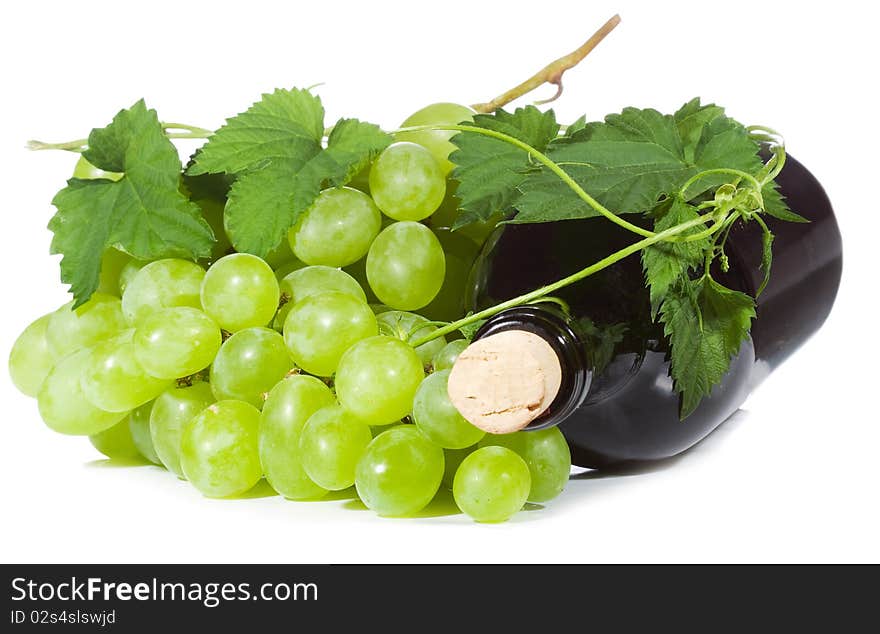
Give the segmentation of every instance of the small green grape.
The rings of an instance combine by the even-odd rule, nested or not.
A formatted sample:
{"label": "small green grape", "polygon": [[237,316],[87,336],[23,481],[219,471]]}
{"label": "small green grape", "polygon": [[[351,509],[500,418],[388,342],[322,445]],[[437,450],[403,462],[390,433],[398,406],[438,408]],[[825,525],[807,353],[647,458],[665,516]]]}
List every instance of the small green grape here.
{"label": "small green grape", "polygon": [[87,400],[81,386],[81,376],[93,353],[89,347],[77,351],[63,358],[53,367],[42,384],[37,398],[40,415],[48,427],[59,433],[78,435],[92,435],[108,429],[120,421],[127,418],[128,412],[109,412],[100,409]]}
{"label": "small green grape", "polygon": [[293,375],[282,381],[271,390],[262,411],[259,432],[259,450],[262,467],[268,481],[277,492],[289,499],[316,499],[324,496],[327,491],[310,479],[303,467],[300,446],[301,432],[308,419],[320,409],[334,404],[333,394],[323,382],[313,377],[302,375]]}
{"label": "small green grape", "polygon": [[441,244],[431,230],[418,222],[397,222],[384,229],[374,241],[367,256],[366,271],[370,287],[382,303],[397,310],[416,310],[428,304],[437,294],[442,286],[445,274],[445,257]]}
{"label": "small green grape", "polygon": [[50,351],[55,359],[59,359],[77,350],[91,346],[112,336],[127,327],[119,298],[100,293],[94,293],[89,300],[77,308],[72,310],[73,302],[69,302],[52,313],[47,326],[46,335]]}
{"label": "small green grape", "polygon": [[395,338],[380,335],[362,340],[347,350],[341,359],[336,374],[335,384],[340,403],[349,411],[367,424],[378,425],[388,424],[399,420],[411,412],[416,391],[424,376],[423,364],[411,346]]}
{"label": "small green grape", "polygon": [[[449,173],[455,165],[447,159],[456,146],[451,143],[450,138],[457,132],[452,130],[420,130],[408,132],[399,132],[394,135],[397,140],[414,142],[428,149],[440,165],[444,175]],[[434,103],[423,108],[409,116],[402,124],[402,128],[436,124],[455,124],[473,121],[474,111],[466,106],[452,103]]]}
{"label": "small green grape", "polygon": [[199,413],[214,402],[214,397],[209,384],[204,382],[197,382],[192,385],[179,388],[175,387],[168,389],[155,399],[150,416],[150,433],[155,451],[162,464],[170,471],[183,478],[183,473],[180,463],[180,441],[183,428]]}
{"label": "small green grape", "polygon": [[508,448],[518,454],[528,465],[531,476],[531,489],[527,500],[533,502],[546,502],[559,495],[568,481],[571,467],[571,456],[569,446],[562,433],[556,426],[543,430],[515,432],[511,434],[497,435],[489,434],[480,442],[480,446],[500,446]]}
{"label": "small green grape", "polygon": [[147,261],[134,259],[130,259],[123,267],[119,274],[117,282],[117,294],[121,297],[127,287],[141,269],[151,262]]}
{"label": "small green grape", "polygon": [[[430,325],[419,328],[419,324],[429,321],[420,315],[408,312],[391,310],[378,313],[377,318],[380,333],[398,338],[409,343],[434,332],[438,327]],[[416,352],[424,365],[430,364],[433,357],[446,343],[445,337],[439,337],[415,348]]]}
{"label": "small green grape", "polygon": [[54,365],[54,358],[50,350],[47,335],[48,325],[52,315],[51,313],[39,318],[28,325],[15,341],[11,349],[8,362],[8,366],[10,377],[17,389],[27,396],[36,397],[44,380]]}
{"label": "small green grape", "polygon": [[452,403],[448,395],[447,387],[450,370],[443,370],[432,374],[423,381],[416,392],[413,409],[413,419],[417,428],[430,440],[443,448],[458,449],[476,444],[486,433],[464,419]]}
{"label": "small green grape", "polygon": [[429,151],[420,145],[408,142],[399,142],[391,145],[384,150],[372,165],[369,177],[370,192],[378,208],[390,218],[403,221],[418,221],[428,217],[437,209],[444,198],[446,190],[445,176],[440,166]]}
{"label": "small green grape", "polygon": [[162,463],[158,456],[153,443],[150,430],[150,421],[153,402],[149,402],[133,410],[129,416],[128,420],[130,433],[133,443],[140,454],[150,462],[157,465],[162,466]]}
{"label": "small green grape", "polygon": [[278,308],[280,293],[278,282],[271,268],[261,259],[253,255],[242,253],[236,253],[224,257],[214,263],[205,275],[201,288],[201,303],[206,313],[214,319],[220,327],[230,332],[236,332],[246,328],[264,326],[271,322]]}
{"label": "small green grape", "polygon": [[432,360],[432,365],[435,371],[451,369],[460,354],[466,349],[469,343],[466,339],[458,339],[447,344],[435,354]]}
{"label": "small green grape", "polygon": [[307,475],[318,485],[329,490],[341,490],[353,485],[355,481],[355,467],[372,439],[370,428],[352,415],[339,405],[331,405],[320,409],[310,416],[301,432],[299,450],[303,467]]}
{"label": "small green grape", "polygon": [[296,304],[309,296],[332,291],[345,293],[366,303],[366,296],[360,284],[346,272],[332,267],[316,265],[317,266],[306,266],[290,273],[281,280],[280,285],[282,296],[288,300],[279,310],[275,320],[275,329],[282,330],[287,315]]}
{"label": "small green grape", "polygon": [[311,207],[304,212],[289,232],[288,236],[291,247],[296,257],[307,264],[339,267],[354,263],[365,255],[381,227],[380,211],[369,196],[355,189],[344,187],[328,189],[321,192]]}
{"label": "small green grape", "polygon": [[244,401],[256,407],[263,407],[264,395],[292,369],[294,364],[280,334],[267,328],[246,328],[235,333],[221,345],[211,368],[211,387],[217,400],[232,399]]}
{"label": "small green grape", "polygon": [[432,500],[439,488],[444,470],[444,457],[443,450],[429,441],[413,425],[399,425],[384,432],[371,441],[356,467],[355,483],[358,495],[367,507],[383,516],[407,516],[418,512]]}
{"label": "small green grape", "polygon": [[206,408],[185,426],[181,435],[180,460],[184,475],[200,492],[209,497],[228,497],[243,494],[257,484],[262,477],[258,446],[259,410],[244,401],[224,400],[213,404]]}
{"label": "small green grape", "polygon": [[530,474],[528,466],[516,453],[503,447],[489,446],[478,449],[463,459],[457,471],[453,483],[453,495],[456,503],[461,510],[478,522],[503,522],[521,509],[527,500],[530,488]]}
{"label": "small green grape", "polygon": [[122,173],[110,172],[100,169],[88,161],[84,156],[80,155],[73,172],[73,177],[85,180],[102,179],[117,181],[121,179],[123,175]]}
{"label": "small green grape", "polygon": [[134,334],[134,347],[136,358],[149,375],[159,378],[172,379],[189,375],[208,367],[216,355],[221,345],[222,338],[219,326],[206,314],[200,310],[188,307],[174,307],[153,312],[141,321]]}
{"label": "small green grape", "polygon": [[135,445],[131,433],[128,419],[124,419],[105,430],[89,436],[90,443],[101,453],[112,460],[127,461],[140,461],[144,458]]}
{"label": "small green grape", "polygon": [[132,261],[131,256],[124,252],[112,247],[104,250],[101,261],[99,283],[97,291],[106,294],[121,297],[120,284],[120,277],[127,264]]}
{"label": "small green grape", "polygon": [[145,265],[126,283],[122,298],[122,310],[129,325],[136,326],[139,321],[151,313],[162,308],[185,306],[201,308],[199,293],[205,273],[204,269],[196,263],[181,259],[161,259]]}
{"label": "small green grape", "polygon": [[344,352],[358,341],[378,334],[376,317],[367,304],[347,294],[336,292],[329,292],[308,296],[293,306],[284,323],[284,340],[296,364],[307,372],[320,376],[331,376],[335,371]]}

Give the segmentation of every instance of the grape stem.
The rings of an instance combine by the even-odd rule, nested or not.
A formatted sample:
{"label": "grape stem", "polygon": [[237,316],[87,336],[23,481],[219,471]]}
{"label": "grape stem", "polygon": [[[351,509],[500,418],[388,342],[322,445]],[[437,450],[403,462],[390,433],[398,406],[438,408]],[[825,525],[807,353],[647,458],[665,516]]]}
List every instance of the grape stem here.
{"label": "grape stem", "polygon": [[614,15],[591,36],[587,41],[574,51],[557,59],[520,84],[485,103],[472,104],[472,108],[479,113],[490,113],[545,84],[554,84],[557,88],[556,94],[548,99],[535,102],[536,105],[552,102],[560,97],[563,91],[562,77],[565,72],[578,64],[620,23],[621,19],[619,15]]}
{"label": "grape stem", "polygon": [[713,220],[713,225],[705,231],[712,233],[722,228],[729,212],[716,210],[679,224],[640,240],[620,250],[573,274],[555,282],[470,315],[440,328],[412,342],[412,347],[417,347],[437,338],[453,332],[478,321],[487,319],[506,309],[533,302],[602,270],[639,251],[697,226]]}
{"label": "grape stem", "polygon": [[[160,124],[166,136],[170,139],[207,139],[214,133],[210,130],[199,127],[180,123],[164,122]],[[76,140],[58,143],[49,143],[36,140],[29,140],[26,144],[27,149],[34,150],[60,150],[81,153],[88,148],[88,139],[78,139]]]}

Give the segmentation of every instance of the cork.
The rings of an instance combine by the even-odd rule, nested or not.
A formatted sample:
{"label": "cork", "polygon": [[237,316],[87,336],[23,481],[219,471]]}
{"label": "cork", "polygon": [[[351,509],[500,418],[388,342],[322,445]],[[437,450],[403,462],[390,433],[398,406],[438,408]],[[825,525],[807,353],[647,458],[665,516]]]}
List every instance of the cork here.
{"label": "cork", "polygon": [[452,402],[466,420],[484,431],[495,434],[511,433],[520,430],[546,411],[559,392],[562,378],[561,364],[556,353],[546,340],[539,336],[523,330],[508,330],[475,341],[460,354],[451,371],[448,382],[448,393]]}

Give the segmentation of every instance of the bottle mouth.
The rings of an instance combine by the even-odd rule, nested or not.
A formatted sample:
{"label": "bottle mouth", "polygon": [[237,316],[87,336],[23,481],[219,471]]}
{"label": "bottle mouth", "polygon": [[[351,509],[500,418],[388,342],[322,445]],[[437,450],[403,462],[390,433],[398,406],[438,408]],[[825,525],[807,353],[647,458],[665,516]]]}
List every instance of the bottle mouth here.
{"label": "bottle mouth", "polygon": [[585,349],[561,312],[555,308],[547,306],[530,305],[507,309],[490,318],[474,335],[474,342],[508,331],[520,331],[537,336],[546,343],[556,356],[560,373],[558,387],[551,402],[543,406],[520,431],[530,431],[543,429],[557,425],[570,416],[586,399],[592,379],[592,374],[588,366]]}

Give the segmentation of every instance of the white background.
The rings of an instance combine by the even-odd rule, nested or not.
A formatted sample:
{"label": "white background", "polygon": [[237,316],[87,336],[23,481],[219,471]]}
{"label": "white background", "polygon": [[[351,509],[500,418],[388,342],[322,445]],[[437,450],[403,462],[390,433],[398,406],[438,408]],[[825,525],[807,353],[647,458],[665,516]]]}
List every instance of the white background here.
{"label": "white background", "polygon": [[[409,113],[432,101],[483,102],[577,45],[617,10],[624,22],[581,66],[567,74],[565,96],[553,106],[563,122],[585,113],[594,119],[632,104],[670,111],[696,94],[726,106],[731,115],[746,123],[765,123],[785,133],[789,150],[822,180],[839,214],[846,251],[843,283],[836,308],[822,331],[763,385],[733,420],[672,465],[637,475],[576,479],[545,510],[521,513],[504,525],[479,525],[436,505],[433,517],[383,520],[342,500],[295,504],[274,496],[225,502],[205,499],[188,485],[155,467],[109,467],[86,439],[53,434],[40,422],[35,402],[17,393],[6,376],[0,377],[0,461],[2,489],[0,561],[101,562],[806,561],[880,561],[877,456],[880,444],[877,408],[877,149],[879,145],[876,87],[878,13],[872,2],[744,2],[457,2],[246,2],[14,2],[5,8],[0,32],[0,58],[3,64],[0,158],[3,176],[0,351],[4,357],[23,326],[67,300],[58,278],[57,258],[48,257],[50,201],[71,171],[76,157],[62,152],[27,153],[25,139],[66,140],[83,136],[141,97],[165,119],[214,128],[275,86],[308,86],[319,82],[329,118],[356,116],[392,128]],[[546,86],[535,99],[554,92]]]}

